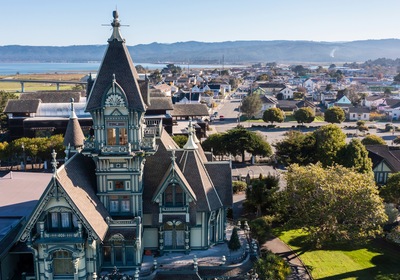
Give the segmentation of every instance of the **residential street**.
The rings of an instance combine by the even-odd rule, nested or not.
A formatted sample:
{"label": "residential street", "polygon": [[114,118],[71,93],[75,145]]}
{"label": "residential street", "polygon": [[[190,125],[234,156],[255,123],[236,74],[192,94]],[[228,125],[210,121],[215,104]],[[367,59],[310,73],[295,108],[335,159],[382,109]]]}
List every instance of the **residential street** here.
{"label": "residential street", "polygon": [[[229,99],[229,96],[227,99],[223,100],[219,106],[214,111],[218,112],[219,116],[224,116],[224,120],[219,120],[218,118],[211,124],[215,128],[215,132],[224,132],[237,126],[238,122],[239,108],[241,100],[238,97]],[[257,131],[266,136],[269,143],[272,144],[281,140],[286,132],[291,129],[297,129],[297,122],[285,122],[276,124],[276,128],[256,127],[259,126],[266,126],[269,124],[262,122],[241,122],[242,125],[249,128],[253,131]],[[388,122],[367,122],[366,127],[376,126],[376,128],[370,128],[369,133],[371,134],[375,134],[384,139],[388,145],[392,145],[392,140],[396,138],[400,133],[398,132],[393,133],[391,132],[382,132],[378,131],[378,127],[383,129]],[[345,122],[336,125],[342,128],[346,134],[358,134],[360,139],[362,139],[362,135],[355,127],[357,122],[353,121],[351,122]],[[299,129],[305,132],[312,131],[321,126],[327,125],[327,122],[314,122],[306,125],[307,128]],[[354,136],[348,136],[346,141],[349,142]],[[392,123],[396,126],[400,126],[398,123]]]}

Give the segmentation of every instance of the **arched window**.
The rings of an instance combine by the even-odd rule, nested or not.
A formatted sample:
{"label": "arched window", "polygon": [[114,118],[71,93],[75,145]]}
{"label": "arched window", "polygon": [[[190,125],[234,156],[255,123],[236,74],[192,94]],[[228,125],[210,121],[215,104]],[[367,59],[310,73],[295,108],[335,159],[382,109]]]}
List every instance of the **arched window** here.
{"label": "arched window", "polygon": [[60,212],[56,211],[58,212],[49,212],[48,214],[47,223],[48,227],[48,231],[53,232],[67,232],[76,230],[78,227],[78,220],[77,218],[73,213],[69,212]]}
{"label": "arched window", "polygon": [[185,194],[180,186],[173,183],[173,184],[168,185],[164,192],[164,206],[175,207],[179,207],[184,206],[185,202]]}
{"label": "arched window", "polygon": [[68,251],[64,250],[58,250],[60,251],[55,251],[53,254],[53,270],[54,276],[69,275],[70,275],[74,274],[74,267],[72,259],[72,253]]}

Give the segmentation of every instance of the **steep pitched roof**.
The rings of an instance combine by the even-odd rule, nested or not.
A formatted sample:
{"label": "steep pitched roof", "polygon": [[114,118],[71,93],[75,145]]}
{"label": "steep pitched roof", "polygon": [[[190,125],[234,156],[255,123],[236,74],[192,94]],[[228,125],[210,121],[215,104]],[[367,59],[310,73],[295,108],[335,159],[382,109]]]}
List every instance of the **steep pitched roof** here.
{"label": "steep pitched roof", "polygon": [[276,99],[276,98],[270,96],[262,95],[261,98],[262,103],[275,104],[279,103],[278,102]]}
{"label": "steep pitched roof", "polygon": [[400,170],[400,150],[398,149],[394,149],[386,145],[366,145],[366,149],[367,149],[369,153],[369,157],[371,158],[373,164],[373,168],[375,168],[378,164],[384,160],[385,160],[392,170],[394,172],[399,172]]}
{"label": "steep pitched roof", "polygon": [[151,156],[146,159],[146,163],[144,167],[144,175],[143,182],[144,187],[143,192],[143,207],[145,213],[156,213],[158,210],[158,205],[151,203],[152,198],[169,167],[171,162],[171,152],[168,150],[175,149],[179,149],[179,147],[168,134],[164,129],[161,134],[160,138],[156,139],[156,143],[158,146],[157,152],[152,156]]}
{"label": "steep pitched roof", "polygon": [[181,154],[177,153],[177,161],[178,165],[182,171],[192,188],[197,197],[196,208],[199,211],[212,211],[217,209],[223,206],[222,202],[204,165],[198,154],[198,152],[195,148],[194,150],[185,150],[180,153]]}
{"label": "steep pitched roof", "polygon": [[68,122],[67,127],[64,138],[64,143],[63,141],[64,146],[68,147],[69,144],[72,147],[78,147],[83,146],[83,143],[85,138],[77,117],[73,108],[73,102],[71,105],[71,114]]}
{"label": "steep pitched roof", "polygon": [[29,100],[9,99],[7,103],[4,110],[4,113],[36,113],[38,109],[40,103],[40,99],[33,100]]}
{"label": "steep pitched roof", "polygon": [[127,108],[144,112],[146,108],[145,103],[143,99],[138,81],[138,75],[124,40],[121,37],[119,33],[119,27],[118,14],[116,13],[112,24],[113,28],[113,33],[111,37],[108,41],[109,44],[90,94],[87,104],[86,111],[90,111],[102,108],[103,104],[103,97],[107,89],[109,89],[112,83],[114,74],[117,83],[121,86],[125,93],[128,101]]}
{"label": "steep pitched roof", "polygon": [[93,160],[90,158],[85,157],[79,153],[74,155],[71,159],[58,170],[56,177],[60,187],[64,190],[67,195],[78,209],[82,216],[90,226],[98,237],[103,240],[106,235],[108,228],[106,221],[106,217],[110,216],[104,205],[100,201],[96,194],[96,189],[95,166]]}
{"label": "steep pitched roof", "polygon": [[229,162],[222,162],[208,162],[204,164],[208,172],[216,190],[222,202],[225,207],[232,207],[233,201],[232,177],[232,170]]}
{"label": "steep pitched roof", "polygon": [[169,184],[165,184],[167,180],[174,179],[181,182],[183,185],[182,187],[189,193],[193,200],[196,200],[196,196],[186,179],[179,168],[175,163],[171,163],[170,166],[165,174],[153,196],[153,201],[155,200],[157,196],[161,194],[165,189],[165,187]]}

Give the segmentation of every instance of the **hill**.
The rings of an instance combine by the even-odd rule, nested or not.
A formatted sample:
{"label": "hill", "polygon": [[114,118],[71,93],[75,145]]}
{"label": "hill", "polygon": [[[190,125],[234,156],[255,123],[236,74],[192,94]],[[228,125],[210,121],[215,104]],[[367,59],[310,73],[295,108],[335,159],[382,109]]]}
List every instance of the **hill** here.
{"label": "hill", "polygon": [[[382,39],[380,40],[369,40],[345,42],[285,41],[236,41],[209,43],[192,41],[167,44],[158,43],[142,44],[128,47],[133,58],[137,61],[150,63],[165,62],[199,64],[204,63],[221,63],[223,59],[226,64],[241,63],[265,62],[346,62],[365,61],[371,59],[383,58],[400,59],[400,39]],[[78,45],[61,47],[47,46],[30,46],[9,45],[0,47],[0,62],[78,62],[101,61],[105,50],[106,45]]]}

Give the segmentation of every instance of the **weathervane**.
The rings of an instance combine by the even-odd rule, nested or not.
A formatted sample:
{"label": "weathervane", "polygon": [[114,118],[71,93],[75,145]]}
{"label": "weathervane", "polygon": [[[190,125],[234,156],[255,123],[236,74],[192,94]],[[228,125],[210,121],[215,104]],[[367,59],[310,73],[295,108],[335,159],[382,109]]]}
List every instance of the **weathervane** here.
{"label": "weathervane", "polygon": [[102,24],[102,26],[107,26],[111,25],[113,29],[114,27],[118,28],[122,26],[127,27],[129,27],[129,25],[121,25],[119,19],[119,15],[117,9],[113,11],[113,22],[112,20],[111,24]]}

